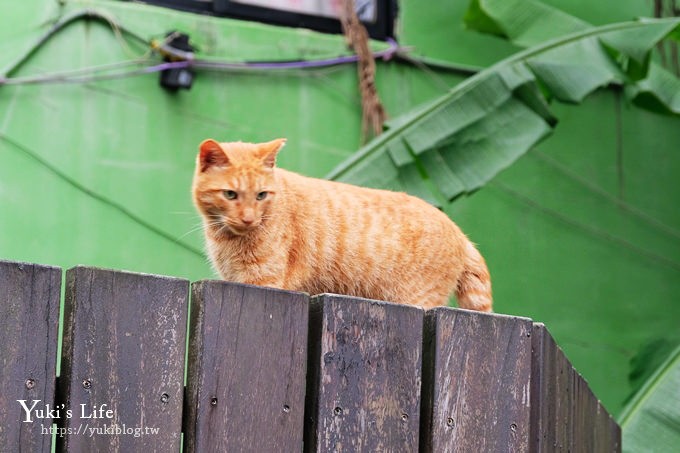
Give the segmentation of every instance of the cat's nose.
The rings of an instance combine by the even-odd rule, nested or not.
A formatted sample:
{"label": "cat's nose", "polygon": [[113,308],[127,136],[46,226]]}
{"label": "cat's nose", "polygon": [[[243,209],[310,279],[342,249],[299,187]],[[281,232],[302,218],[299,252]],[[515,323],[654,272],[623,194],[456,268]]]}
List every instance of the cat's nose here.
{"label": "cat's nose", "polygon": [[246,208],[241,214],[241,221],[244,225],[248,226],[254,223],[255,219],[255,214],[252,208]]}
{"label": "cat's nose", "polygon": [[241,222],[245,225],[249,225],[253,224],[255,220],[255,216],[253,212],[247,210],[242,214],[241,218]]}

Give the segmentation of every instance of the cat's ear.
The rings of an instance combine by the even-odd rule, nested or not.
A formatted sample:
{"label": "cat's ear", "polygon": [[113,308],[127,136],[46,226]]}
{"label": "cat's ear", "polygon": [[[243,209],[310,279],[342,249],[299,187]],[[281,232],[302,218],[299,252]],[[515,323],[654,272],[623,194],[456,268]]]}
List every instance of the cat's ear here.
{"label": "cat's ear", "polygon": [[229,160],[219,143],[212,139],[205,139],[199,146],[200,153],[199,151],[198,166],[199,164],[202,173],[214,166],[221,167],[225,167],[229,165]]}
{"label": "cat's ear", "polygon": [[281,138],[262,144],[261,147],[261,153],[260,153],[262,160],[264,166],[268,168],[273,168],[276,163],[276,157],[278,153],[283,147],[286,143],[286,138]]}

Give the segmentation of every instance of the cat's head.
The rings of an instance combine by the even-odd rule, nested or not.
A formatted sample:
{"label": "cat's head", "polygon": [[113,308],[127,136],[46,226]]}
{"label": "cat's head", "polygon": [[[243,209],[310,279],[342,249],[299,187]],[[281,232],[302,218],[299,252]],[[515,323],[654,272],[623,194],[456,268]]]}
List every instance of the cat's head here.
{"label": "cat's head", "polygon": [[274,169],[278,152],[285,145],[286,139],[279,139],[264,143],[257,144],[237,142],[220,143],[208,138],[200,144],[197,159],[193,187],[194,203],[206,221],[207,227],[217,234],[242,236],[260,227],[267,219],[277,195],[277,188]]}

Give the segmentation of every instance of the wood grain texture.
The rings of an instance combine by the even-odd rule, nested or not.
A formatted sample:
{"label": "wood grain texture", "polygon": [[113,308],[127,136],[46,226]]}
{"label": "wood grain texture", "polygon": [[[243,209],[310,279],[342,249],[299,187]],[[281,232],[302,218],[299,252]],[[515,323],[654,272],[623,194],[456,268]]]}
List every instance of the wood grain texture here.
{"label": "wood grain texture", "polygon": [[310,319],[310,345],[305,452],[418,452],[418,440],[421,376],[423,310],[415,307],[334,295],[322,295],[312,299]]}
{"label": "wood grain texture", "polygon": [[621,452],[621,433],[619,427],[594,395],[581,375],[576,372],[543,324],[535,323],[533,327],[532,343],[531,452],[572,451],[584,451],[600,453]]}
{"label": "wood grain texture", "polygon": [[450,308],[436,308],[426,312],[423,375],[423,399],[421,433],[421,452],[520,452],[528,450],[529,432],[529,410],[531,359],[531,319],[482,313]]}
{"label": "wood grain texture", "polygon": [[192,285],[191,326],[185,430],[185,451],[194,452],[292,452],[302,451],[308,316],[308,298],[306,294],[218,281],[203,281]]}
{"label": "wood grain texture", "polygon": [[[59,393],[62,400],[73,412],[71,418],[62,418],[60,426],[73,431],[61,439],[62,450],[73,452],[179,451],[182,416],[183,376],[188,300],[188,281],[180,279],[83,267],[67,270],[62,370]],[[101,408],[111,409],[112,417],[90,418],[94,407]],[[158,433],[138,431],[157,427]],[[98,430],[91,436],[90,429]]]}
{"label": "wood grain texture", "polygon": [[29,409],[35,400],[40,400],[35,409],[44,409],[47,404],[54,409],[58,322],[61,280],[60,268],[21,263],[0,261],[0,390],[0,451],[50,452],[52,436],[42,433],[42,428],[49,429],[52,423],[50,418],[24,423],[25,413],[17,400],[25,400]]}

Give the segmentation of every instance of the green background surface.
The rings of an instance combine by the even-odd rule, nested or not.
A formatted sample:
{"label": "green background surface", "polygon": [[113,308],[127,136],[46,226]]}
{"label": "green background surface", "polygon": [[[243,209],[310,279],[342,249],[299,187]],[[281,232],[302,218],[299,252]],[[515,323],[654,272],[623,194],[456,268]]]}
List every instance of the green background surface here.
{"label": "green background surface", "polygon": [[[320,178],[360,147],[361,111],[354,65],[309,72],[241,73],[199,71],[192,89],[171,95],[159,87],[157,73],[92,83],[0,86],[0,258],[58,265],[66,268],[79,264],[177,276],[196,280],[216,277],[203,254],[199,219],[191,204],[190,187],[197,144],[207,136],[221,140],[266,141],[280,136],[289,138],[278,165]],[[680,183],[680,119],[645,112],[628,104],[618,88],[597,91],[580,106],[553,105],[560,123],[553,135],[473,195],[457,200],[445,209],[479,247],[492,270],[496,312],[525,316],[544,323],[609,410],[617,414],[629,392],[629,360],[646,342],[680,329]],[[229,61],[319,58],[347,53],[342,37],[249,22],[214,18],[125,2],[32,0],[4,4],[0,16],[0,70],[5,71],[60,15],[86,7],[100,8],[144,38],[161,37],[173,28],[189,33],[202,55]],[[419,55],[460,65],[483,67],[518,50],[508,42],[466,30],[461,22],[467,1],[400,2],[399,41]],[[146,51],[132,40],[124,46],[105,23],[78,20],[41,47],[13,76],[18,77],[127,60]],[[442,93],[466,76],[392,61],[378,63],[377,88],[390,116],[397,116]],[[652,14],[650,2],[643,0],[601,2],[552,0],[548,3],[598,25]]]}

